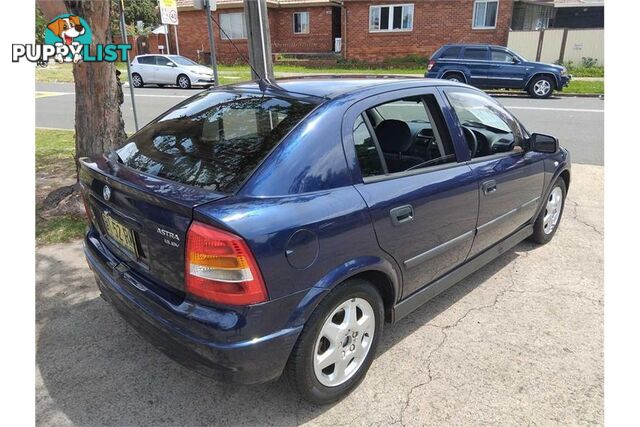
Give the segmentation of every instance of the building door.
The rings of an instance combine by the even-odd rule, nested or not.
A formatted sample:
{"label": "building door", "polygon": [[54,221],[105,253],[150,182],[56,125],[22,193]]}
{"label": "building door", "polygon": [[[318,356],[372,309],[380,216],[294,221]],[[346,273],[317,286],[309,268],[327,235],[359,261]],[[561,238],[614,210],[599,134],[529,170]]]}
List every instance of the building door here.
{"label": "building door", "polygon": [[332,51],[336,50],[335,49],[335,38],[342,38],[341,31],[341,8],[334,6],[332,9],[332,37],[331,41]]}

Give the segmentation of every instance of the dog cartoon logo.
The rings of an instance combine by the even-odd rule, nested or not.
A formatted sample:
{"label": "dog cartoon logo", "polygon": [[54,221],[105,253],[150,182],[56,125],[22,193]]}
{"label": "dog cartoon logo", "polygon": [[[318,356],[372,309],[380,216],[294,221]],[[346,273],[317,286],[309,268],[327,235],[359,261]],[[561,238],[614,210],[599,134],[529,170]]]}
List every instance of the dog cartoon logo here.
{"label": "dog cartoon logo", "polygon": [[74,48],[71,53],[64,57],[62,54],[57,54],[54,58],[56,62],[72,62],[77,63],[83,59],[82,54],[78,53],[80,45],[87,45],[91,43],[92,36],[90,28],[84,19],[76,15],[68,14],[58,16],[47,24],[45,31],[45,44],[55,45],[62,44]]}

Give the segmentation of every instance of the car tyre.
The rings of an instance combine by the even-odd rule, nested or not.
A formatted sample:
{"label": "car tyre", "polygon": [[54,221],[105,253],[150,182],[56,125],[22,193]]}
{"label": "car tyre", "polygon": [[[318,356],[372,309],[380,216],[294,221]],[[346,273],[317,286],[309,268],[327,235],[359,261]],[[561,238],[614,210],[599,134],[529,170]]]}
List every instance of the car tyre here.
{"label": "car tyre", "polygon": [[551,78],[547,76],[541,76],[533,78],[529,85],[528,92],[532,98],[543,99],[549,98],[552,94],[555,86],[555,82]]}
{"label": "car tyre", "polygon": [[[293,349],[285,369],[284,375],[290,386],[306,400],[315,404],[327,404],[340,399],[355,389],[364,378],[374,358],[383,329],[384,309],[382,298],[374,286],[365,280],[351,278],[335,288],[322,300],[306,323]],[[323,355],[326,360],[318,362]]]}
{"label": "car tyre", "polygon": [[531,240],[539,244],[546,244],[552,239],[558,229],[564,208],[567,191],[566,183],[563,178],[558,178],[552,187],[548,195],[543,208],[536,219]]}
{"label": "car tyre", "polygon": [[184,89],[188,89],[191,88],[191,82],[188,76],[184,74],[180,74],[177,79],[177,84],[180,88]]}
{"label": "car tyre", "polygon": [[462,74],[458,73],[448,73],[443,76],[443,80],[447,80],[455,82],[465,83],[465,79]]}
{"label": "car tyre", "polygon": [[132,76],[132,83],[135,88],[139,88],[144,87],[144,82],[140,74],[136,73],[133,73]]}

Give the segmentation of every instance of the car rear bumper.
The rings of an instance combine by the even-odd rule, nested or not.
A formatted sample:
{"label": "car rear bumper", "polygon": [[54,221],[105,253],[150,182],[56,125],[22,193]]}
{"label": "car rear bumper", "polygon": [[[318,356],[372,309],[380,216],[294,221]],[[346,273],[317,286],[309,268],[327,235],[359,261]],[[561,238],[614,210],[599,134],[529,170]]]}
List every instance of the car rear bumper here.
{"label": "car rear bumper", "polygon": [[[185,300],[179,303],[162,297],[136,280],[119,264],[113,262],[100,246],[99,241],[88,236],[85,240],[85,254],[89,265],[95,275],[97,284],[102,294],[141,335],[174,360],[187,367],[221,381],[248,384],[267,382],[280,376],[300,332],[303,326],[282,329],[266,335],[236,340],[211,339],[211,336],[226,329],[235,328],[237,315],[229,311],[206,306]],[[258,311],[267,317],[270,310],[266,302]],[[273,310],[282,310],[280,304],[274,304]],[[245,317],[240,323],[246,323]]]}

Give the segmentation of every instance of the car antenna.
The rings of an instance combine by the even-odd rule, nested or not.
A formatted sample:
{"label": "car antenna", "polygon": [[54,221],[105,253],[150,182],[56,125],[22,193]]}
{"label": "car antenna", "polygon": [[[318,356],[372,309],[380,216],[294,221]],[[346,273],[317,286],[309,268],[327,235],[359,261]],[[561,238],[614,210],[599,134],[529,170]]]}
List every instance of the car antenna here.
{"label": "car antenna", "polygon": [[212,20],[227,39],[232,45],[236,51],[238,55],[251,69],[255,75],[259,77],[257,82],[259,87],[262,92],[265,92],[270,82],[266,77],[261,75],[252,65],[246,56],[241,52],[233,41],[228,35],[215,18],[213,13],[209,13]]}

